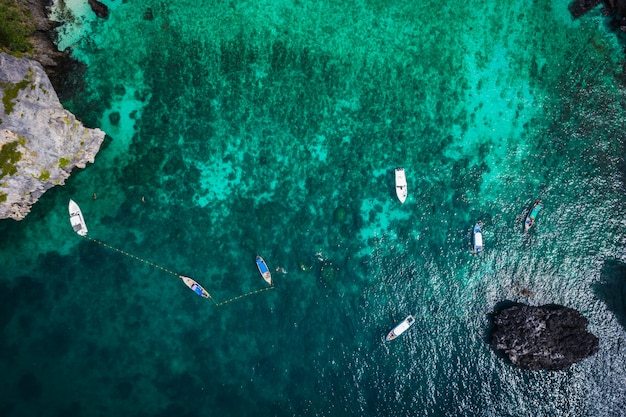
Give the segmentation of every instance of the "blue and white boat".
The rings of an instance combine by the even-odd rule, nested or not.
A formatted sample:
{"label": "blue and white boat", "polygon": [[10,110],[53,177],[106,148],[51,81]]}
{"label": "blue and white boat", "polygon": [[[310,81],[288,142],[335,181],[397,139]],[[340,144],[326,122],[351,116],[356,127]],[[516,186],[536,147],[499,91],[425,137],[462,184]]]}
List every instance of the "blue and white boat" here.
{"label": "blue and white boat", "polygon": [[184,284],[197,294],[204,298],[209,298],[209,294],[201,285],[191,278],[184,276],[180,275],[179,277],[184,283]]}
{"label": "blue and white boat", "polygon": [[534,205],[531,211],[527,217],[526,216],[525,225],[525,232],[529,232],[527,231],[534,225],[536,216],[537,216],[542,207],[541,205],[541,201],[540,200],[536,200]]}
{"label": "blue and white boat", "polygon": [[474,253],[478,253],[484,250],[483,243],[482,232],[480,227],[478,223],[474,225],[474,229],[473,248]]}
{"label": "blue and white boat", "polygon": [[270,285],[272,285],[271,273],[270,272],[268,267],[266,263],[262,257],[257,255],[256,258],[256,263],[259,271],[264,280]]}

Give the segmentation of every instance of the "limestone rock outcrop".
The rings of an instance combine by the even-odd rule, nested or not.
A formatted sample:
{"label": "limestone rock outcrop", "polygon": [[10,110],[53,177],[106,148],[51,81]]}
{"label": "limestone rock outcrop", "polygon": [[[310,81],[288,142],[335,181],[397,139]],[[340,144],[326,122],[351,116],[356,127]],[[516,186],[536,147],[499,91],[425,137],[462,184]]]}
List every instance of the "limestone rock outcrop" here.
{"label": "limestone rock outcrop", "polygon": [[502,310],[494,314],[493,319],[494,328],[492,334],[492,343],[495,348],[503,352],[517,368],[532,370],[562,370],[581,360],[598,352],[599,344],[598,337],[586,331],[588,322],[578,311],[564,306],[550,305],[537,307],[519,304]]}
{"label": "limestone rock outcrop", "polygon": [[49,79],[40,63],[26,58],[17,58],[0,52],[0,94],[2,98],[0,105],[0,219],[9,218],[21,220],[29,213],[31,207],[45,191],[56,185],[62,185],[75,167],[84,168],[87,162],[93,162],[106,134],[102,130],[86,128],[73,114],[63,108]]}

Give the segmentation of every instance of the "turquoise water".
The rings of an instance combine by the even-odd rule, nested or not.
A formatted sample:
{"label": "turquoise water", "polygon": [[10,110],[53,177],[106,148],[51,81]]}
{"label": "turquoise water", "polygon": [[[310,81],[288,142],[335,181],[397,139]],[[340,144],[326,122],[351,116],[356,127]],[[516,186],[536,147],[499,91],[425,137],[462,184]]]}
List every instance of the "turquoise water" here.
{"label": "turquoise water", "polygon": [[[108,1],[110,19],[97,19],[84,4],[70,0],[56,14],[69,22],[59,29],[59,43],[87,65],[85,73],[68,74],[75,88],[61,93],[65,105],[89,125],[103,128],[110,135],[93,165],[74,173],[65,186],[47,192],[24,222],[0,221],[2,257],[0,320],[0,415],[127,416],[619,416],[626,407],[624,304],[625,220],[622,49],[597,10],[573,22],[564,2],[464,2],[302,1],[208,2]],[[523,372],[507,364],[487,344],[490,311],[504,299],[539,305],[556,302],[582,311],[600,342],[599,353],[563,372]],[[171,272],[195,277],[218,302],[266,287],[253,262],[260,253],[274,272],[275,288],[219,307],[191,293]],[[81,206],[94,243],[73,233],[68,220],[69,197]],[[404,205],[394,197],[393,170],[400,165],[407,171],[409,197]],[[417,324],[394,342],[383,342],[386,333],[409,313],[417,316]],[[482,224],[486,249],[479,257],[470,254],[470,230],[478,220]],[[531,233],[523,234],[523,219],[537,197],[545,204]],[[129,257],[102,244],[128,252]]]}

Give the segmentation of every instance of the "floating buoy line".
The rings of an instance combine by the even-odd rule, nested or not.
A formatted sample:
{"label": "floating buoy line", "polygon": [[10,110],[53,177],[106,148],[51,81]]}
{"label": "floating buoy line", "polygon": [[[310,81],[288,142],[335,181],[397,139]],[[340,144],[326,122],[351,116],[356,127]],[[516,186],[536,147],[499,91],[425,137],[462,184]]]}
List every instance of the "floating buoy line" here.
{"label": "floating buoy line", "polygon": [[[94,243],[126,256],[138,262],[144,263],[144,264],[180,278],[185,276],[164,267],[154,262],[145,259],[101,241],[87,236],[85,234],[84,238]],[[216,301],[211,294],[207,290],[208,297],[216,307],[219,307],[242,299],[246,297],[274,289],[273,285],[268,287],[255,290],[236,296],[220,302]]]}
{"label": "floating buoy line", "polygon": [[134,260],[163,271],[173,275],[182,280],[185,285],[199,296],[210,299],[214,305],[218,307],[244,298],[253,295],[270,290],[274,288],[269,269],[261,256],[257,255],[256,260],[257,267],[262,277],[269,285],[268,287],[251,291],[226,300],[221,302],[216,301],[206,289],[193,279],[163,267],[156,263],[137,256],[133,254],[93,238],[87,236],[88,230],[80,207],[70,198],[69,205],[70,223],[74,231],[80,236],[94,243],[113,250]]}

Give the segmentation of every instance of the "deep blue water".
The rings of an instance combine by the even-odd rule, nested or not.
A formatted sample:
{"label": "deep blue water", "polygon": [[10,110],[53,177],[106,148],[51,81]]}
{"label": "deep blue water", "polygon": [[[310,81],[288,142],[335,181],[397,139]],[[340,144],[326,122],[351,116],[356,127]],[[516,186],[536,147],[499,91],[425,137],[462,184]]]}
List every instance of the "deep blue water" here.
{"label": "deep blue water", "polygon": [[[2,269],[0,276],[0,415],[12,416],[620,416],[626,408],[625,284],[624,97],[622,48],[597,9],[573,22],[564,1],[526,2],[293,1],[217,2],[104,1],[112,9],[109,19],[97,19],[85,4],[72,0],[55,13],[67,23],[59,29],[59,47],[68,48],[87,70],[67,75],[74,88],[61,93],[65,106],[90,125],[103,128],[109,135],[94,164],[73,174],[65,186],[49,190],[23,222],[0,221]],[[600,338],[600,352],[562,372],[528,372],[515,369],[488,346],[489,314],[504,299],[536,305],[555,303],[578,309],[589,321],[589,330]],[[190,292],[176,276],[181,273],[199,281],[219,303],[266,287],[253,261],[261,254],[273,272],[274,288],[219,306]],[[70,197],[79,203],[89,227],[89,240],[72,233],[66,208]],[[403,205],[394,196],[393,171],[400,166],[406,168],[409,196]],[[409,313],[417,316],[417,324],[394,342],[384,342],[384,335]],[[470,253],[470,231],[476,222],[483,224],[485,252],[477,256]],[[545,203],[534,228],[524,235],[523,220],[537,197]]]}

